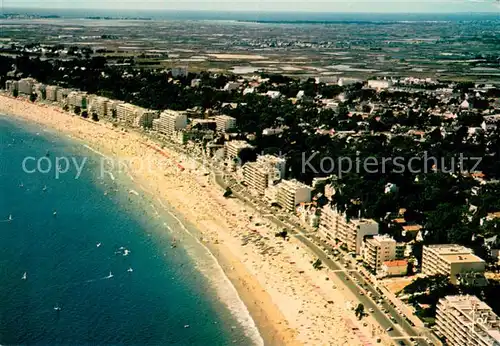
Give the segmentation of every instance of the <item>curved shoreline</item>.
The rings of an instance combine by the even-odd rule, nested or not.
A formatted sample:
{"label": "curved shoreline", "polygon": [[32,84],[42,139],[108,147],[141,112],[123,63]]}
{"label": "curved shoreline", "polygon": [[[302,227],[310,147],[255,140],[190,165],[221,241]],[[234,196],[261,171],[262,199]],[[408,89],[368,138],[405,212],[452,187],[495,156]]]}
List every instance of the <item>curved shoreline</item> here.
{"label": "curved shoreline", "polygon": [[[203,236],[203,242],[214,256],[233,285],[249,311],[266,345],[359,345],[360,341],[348,330],[343,321],[346,313],[343,293],[332,291],[332,284],[310,266],[311,254],[295,241],[283,242],[273,236],[274,232],[270,225],[256,225],[261,216],[249,207],[234,199],[224,199],[220,188],[211,184],[210,180],[196,168],[180,170],[178,164],[182,159],[180,153],[167,149],[161,149],[171,156],[167,159],[147,146],[144,141],[151,143],[147,138],[135,132],[128,132],[101,122],[86,121],[49,105],[33,103],[0,95],[0,112],[41,124],[81,140],[97,149],[118,157],[131,157],[140,160],[156,160],[163,164],[152,171],[134,171],[132,180],[140,186],[144,185],[155,196],[165,199],[175,212],[195,227]],[[262,250],[268,247],[273,248],[272,253]]]}

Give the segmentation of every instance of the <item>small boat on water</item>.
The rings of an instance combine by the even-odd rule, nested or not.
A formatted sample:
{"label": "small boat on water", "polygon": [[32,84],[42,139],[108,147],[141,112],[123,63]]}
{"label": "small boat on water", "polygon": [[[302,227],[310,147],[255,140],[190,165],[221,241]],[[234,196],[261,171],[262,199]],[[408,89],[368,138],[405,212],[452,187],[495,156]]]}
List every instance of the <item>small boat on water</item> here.
{"label": "small boat on water", "polygon": [[105,278],[112,278],[114,276],[111,271],[110,271],[108,276]]}
{"label": "small boat on water", "polygon": [[22,277],[21,279],[24,280],[28,279],[27,278],[27,272],[25,272]]}
{"label": "small boat on water", "polygon": [[12,214],[10,214],[8,220],[8,221],[12,221],[13,219]]}
{"label": "small boat on water", "polygon": [[96,247],[98,247],[98,249],[101,245],[101,243],[100,242],[96,244]]}
{"label": "small boat on water", "polygon": [[133,272],[133,270],[130,266],[130,268],[128,268],[127,272]]}
{"label": "small boat on water", "polygon": [[45,185],[42,190],[42,191],[46,191],[47,190],[47,186]]}
{"label": "small boat on water", "polygon": [[57,215],[57,211],[54,211],[53,214],[55,217]]}
{"label": "small boat on water", "polygon": [[54,310],[59,312],[60,310],[61,312],[61,308],[60,307],[56,305],[54,308]]}

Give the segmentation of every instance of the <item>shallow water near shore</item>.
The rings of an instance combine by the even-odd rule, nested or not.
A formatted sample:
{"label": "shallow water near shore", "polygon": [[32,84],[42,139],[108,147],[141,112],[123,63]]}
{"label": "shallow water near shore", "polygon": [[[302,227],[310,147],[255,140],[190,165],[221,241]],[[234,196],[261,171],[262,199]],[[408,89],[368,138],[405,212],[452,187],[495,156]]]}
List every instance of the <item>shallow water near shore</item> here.
{"label": "shallow water near shore", "polygon": [[[43,130],[38,126],[0,116],[0,281],[0,344],[92,344],[163,345],[168,344],[191,345],[246,345],[260,343],[261,339],[248,313],[213,258],[191,233],[190,226],[170,215],[154,199],[136,188],[137,193],[130,193],[131,183],[126,176],[100,177],[100,157],[80,143]],[[55,158],[63,156],[73,158],[80,164],[88,157],[77,180],[78,167],[72,165],[66,173],[55,176]],[[23,171],[23,161],[28,155],[36,159],[24,162],[30,171],[34,170],[38,159],[42,159],[42,169],[47,170],[50,161],[53,168],[46,173],[27,173]]]}

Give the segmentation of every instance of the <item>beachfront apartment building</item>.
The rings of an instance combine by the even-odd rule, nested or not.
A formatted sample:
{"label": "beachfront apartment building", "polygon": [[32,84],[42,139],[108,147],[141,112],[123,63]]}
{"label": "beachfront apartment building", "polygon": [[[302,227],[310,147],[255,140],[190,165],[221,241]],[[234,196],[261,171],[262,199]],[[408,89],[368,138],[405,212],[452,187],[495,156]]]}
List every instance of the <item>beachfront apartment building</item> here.
{"label": "beachfront apartment building", "polygon": [[49,84],[46,88],[46,100],[51,101],[57,101],[57,92],[59,88],[58,86],[50,85]]}
{"label": "beachfront apartment building", "polygon": [[311,187],[296,180],[282,180],[277,186],[276,198],[277,202],[284,210],[289,211],[294,211],[296,206],[301,203],[306,203],[311,201],[312,189]]}
{"label": "beachfront apartment building", "polygon": [[14,80],[7,80],[6,83],[5,88],[8,92],[13,93],[15,92],[13,91],[18,91],[18,81]]}
{"label": "beachfront apartment building", "polygon": [[500,319],[492,310],[488,305],[475,296],[471,295],[456,295],[454,296],[446,296],[440,299],[437,305],[436,314],[436,327],[438,331],[446,340],[446,344],[452,346],[500,346]]}
{"label": "beachfront apartment building", "polygon": [[472,250],[463,246],[454,244],[443,244],[439,245],[427,245],[423,246],[422,259],[422,273],[426,275],[435,275],[440,274],[449,276],[451,284],[458,284],[459,274],[466,272],[477,272],[481,273],[485,271],[485,261],[473,254]]}
{"label": "beachfront apartment building", "polygon": [[34,85],[38,82],[35,79],[31,78],[23,78],[25,79],[20,79],[18,82],[18,90],[20,94],[31,95],[33,91],[33,89]]}
{"label": "beachfront apartment building", "polygon": [[187,116],[185,112],[181,112],[172,110],[165,110],[160,114],[159,119],[155,122],[159,132],[171,136],[173,136],[176,132],[186,128],[187,126]]}
{"label": "beachfront apartment building", "polygon": [[69,94],[71,91],[70,89],[62,88],[58,88],[56,92],[56,100],[58,103],[62,105],[66,105],[67,103],[67,98]]}
{"label": "beachfront apartment building", "polygon": [[129,125],[132,125],[135,121],[138,115],[137,112],[139,107],[136,106],[128,103],[123,103],[118,105],[117,105],[116,109],[117,119],[119,121]]}
{"label": "beachfront apartment building", "polygon": [[108,98],[97,96],[93,96],[89,101],[89,109],[90,113],[95,113],[98,117],[99,118],[104,118],[109,116],[111,112],[110,109],[108,112],[110,100]]}
{"label": "beachfront apartment building", "polygon": [[252,146],[247,142],[243,140],[234,140],[230,141],[227,141],[224,143],[225,157],[228,160],[233,160],[237,158],[242,150],[247,149],[254,149],[254,147]]}
{"label": "beachfront apartment building", "polygon": [[377,274],[381,272],[381,269],[384,262],[389,261],[396,259],[396,241],[391,237],[387,235],[373,235],[375,236],[366,237],[362,243],[362,251],[363,259],[364,263],[374,270]]}
{"label": "beachfront apartment building", "polygon": [[376,221],[369,219],[347,219],[345,214],[338,212],[337,209],[329,204],[327,204],[322,209],[318,231],[321,236],[329,240],[337,240],[344,244],[349,251],[353,251],[359,255],[361,254],[362,242],[365,236],[378,234],[379,225]]}
{"label": "beachfront apartment building", "polygon": [[83,110],[87,108],[87,93],[78,91],[72,91],[68,94],[67,99],[67,104],[71,107],[75,108],[78,107]]}
{"label": "beachfront apartment building", "polygon": [[286,164],[286,159],[270,155],[261,155],[263,156],[258,156],[256,161],[247,163],[243,167],[244,182],[249,186],[251,191],[259,195],[264,195],[266,189],[269,185],[273,185],[284,177]]}
{"label": "beachfront apartment building", "polygon": [[219,116],[215,116],[216,128],[217,131],[220,132],[225,133],[232,129],[236,128],[236,119],[232,117],[225,115],[217,115]]}

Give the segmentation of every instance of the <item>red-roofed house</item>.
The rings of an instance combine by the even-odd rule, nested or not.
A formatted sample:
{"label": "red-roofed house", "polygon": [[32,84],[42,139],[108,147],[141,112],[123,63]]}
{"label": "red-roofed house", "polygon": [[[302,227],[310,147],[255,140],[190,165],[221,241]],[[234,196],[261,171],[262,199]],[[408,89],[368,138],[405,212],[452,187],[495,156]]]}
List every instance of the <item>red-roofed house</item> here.
{"label": "red-roofed house", "polygon": [[382,263],[381,269],[382,275],[385,277],[398,276],[402,276],[406,275],[407,271],[408,261],[406,260],[395,260],[391,261],[386,261]]}

